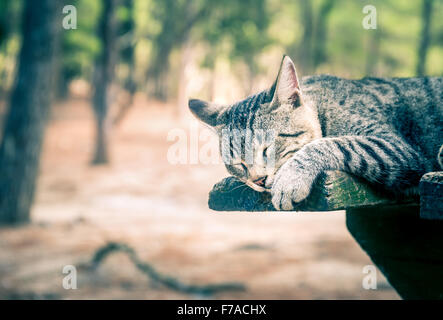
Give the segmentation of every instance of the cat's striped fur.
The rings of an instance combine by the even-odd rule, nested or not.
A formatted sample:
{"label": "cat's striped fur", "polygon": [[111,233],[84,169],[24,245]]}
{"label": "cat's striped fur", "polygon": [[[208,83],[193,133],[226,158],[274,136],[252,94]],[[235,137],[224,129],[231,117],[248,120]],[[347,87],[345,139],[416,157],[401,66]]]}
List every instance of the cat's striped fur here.
{"label": "cat's striped fur", "polygon": [[[427,172],[440,169],[438,156],[443,142],[443,78],[365,78],[361,80],[348,80],[330,76],[314,76],[298,79],[292,62],[289,57],[284,57],[277,79],[272,88],[230,106],[217,106],[197,100],[190,100],[190,108],[197,117],[216,128],[220,135],[223,130],[250,129],[253,133],[259,130],[274,130],[276,134],[273,142],[253,141],[254,163],[246,163],[242,152],[245,148],[245,139],[234,139],[228,144],[221,144],[222,153],[229,152],[234,161],[226,164],[228,170],[255,189],[261,191],[271,191],[274,206],[281,210],[290,210],[309,195],[313,182],[325,170],[341,170],[361,177],[393,193],[403,193],[416,187],[421,176]],[[270,151],[275,152],[275,165],[270,168],[266,166]]]}

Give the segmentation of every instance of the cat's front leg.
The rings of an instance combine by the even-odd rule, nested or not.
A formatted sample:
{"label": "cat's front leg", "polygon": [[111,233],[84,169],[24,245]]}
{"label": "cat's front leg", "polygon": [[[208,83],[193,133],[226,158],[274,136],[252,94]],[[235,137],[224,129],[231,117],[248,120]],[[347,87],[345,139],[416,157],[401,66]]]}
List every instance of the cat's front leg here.
{"label": "cat's front leg", "polygon": [[273,205],[278,210],[293,210],[295,204],[305,199],[311,191],[313,183],[319,174],[327,170],[338,170],[347,172],[363,178],[370,182],[379,184],[393,192],[400,192],[418,184],[419,179],[427,170],[422,156],[415,151],[412,147],[399,137],[393,135],[384,137],[366,136],[348,136],[318,139],[306,145],[292,156],[288,161],[279,168],[272,182],[271,192]]}

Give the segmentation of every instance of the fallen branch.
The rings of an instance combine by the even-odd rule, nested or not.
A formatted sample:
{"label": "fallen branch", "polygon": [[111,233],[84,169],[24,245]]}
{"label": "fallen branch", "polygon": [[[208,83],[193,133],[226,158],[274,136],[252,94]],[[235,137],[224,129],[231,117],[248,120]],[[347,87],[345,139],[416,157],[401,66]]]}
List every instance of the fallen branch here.
{"label": "fallen branch", "polygon": [[173,277],[161,274],[153,267],[149,264],[144,262],[139,259],[134,249],[123,243],[111,242],[99,248],[95,253],[90,263],[91,268],[96,269],[111,253],[120,252],[126,253],[131,261],[133,262],[137,269],[154,281],[163,285],[169,289],[188,294],[212,295],[219,292],[226,291],[242,291],[246,289],[244,285],[240,283],[231,282],[215,284],[201,285],[191,285],[183,283],[179,280]]}

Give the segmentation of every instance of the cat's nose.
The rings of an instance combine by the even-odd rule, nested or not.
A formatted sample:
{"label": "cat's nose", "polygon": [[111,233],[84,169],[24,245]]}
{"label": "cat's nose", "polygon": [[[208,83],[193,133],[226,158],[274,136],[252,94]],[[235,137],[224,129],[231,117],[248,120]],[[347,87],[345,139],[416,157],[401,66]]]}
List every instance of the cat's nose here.
{"label": "cat's nose", "polygon": [[261,186],[263,186],[264,187],[266,183],[267,176],[264,176],[260,177],[257,179],[253,181],[256,185]]}

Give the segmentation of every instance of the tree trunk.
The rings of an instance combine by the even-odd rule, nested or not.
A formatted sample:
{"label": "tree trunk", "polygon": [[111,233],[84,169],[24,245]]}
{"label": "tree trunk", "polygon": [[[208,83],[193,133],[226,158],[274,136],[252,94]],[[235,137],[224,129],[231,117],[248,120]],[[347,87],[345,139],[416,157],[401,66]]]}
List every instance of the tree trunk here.
{"label": "tree trunk", "polygon": [[148,71],[147,77],[152,79],[153,88],[152,89],[152,93],[155,98],[161,101],[166,101],[168,97],[168,85],[167,81],[168,79],[167,75],[169,71],[169,57],[171,52],[173,48],[169,43],[157,43],[157,48],[156,48],[151,62],[151,66]]}
{"label": "tree trunk", "polygon": [[188,67],[191,60],[191,45],[188,39],[183,44],[181,50],[181,57],[179,70],[178,81],[177,105],[176,108],[176,115],[179,119],[183,119],[187,115],[189,114],[188,103],[188,85],[189,81],[186,71]]}
{"label": "tree trunk", "polygon": [[98,26],[98,35],[102,42],[102,50],[96,62],[94,78],[94,84],[95,90],[93,98],[93,105],[96,121],[96,140],[95,151],[92,164],[104,164],[109,162],[108,151],[108,134],[109,130],[108,115],[108,110],[110,103],[110,98],[109,89],[113,79],[116,56],[115,40],[116,30],[116,25],[114,15],[116,4],[115,0],[104,0],[101,19]]}
{"label": "tree trunk", "polygon": [[8,17],[10,2],[8,1],[1,1],[0,4],[0,47],[1,47],[7,38],[9,33],[9,21]]}
{"label": "tree trunk", "polygon": [[420,42],[418,49],[418,59],[416,68],[416,72],[418,76],[424,76],[425,72],[427,53],[429,47],[430,41],[430,31],[432,12],[432,8],[433,0],[423,0],[422,11],[422,26]]}
{"label": "tree trunk", "polygon": [[157,18],[161,21],[162,27],[162,31],[153,39],[154,47],[153,45],[154,52],[147,72],[147,76],[152,84],[153,96],[160,100],[165,101],[169,98],[168,76],[169,70],[169,58],[172,51],[181,46],[187,41],[190,32],[193,26],[201,19],[208,16],[210,6],[202,4],[199,6],[197,1],[188,0],[184,1],[167,0],[163,0],[159,2],[165,11]]}
{"label": "tree trunk", "polygon": [[[63,60],[66,53],[64,49],[63,43],[66,32],[70,32],[70,30],[65,30],[61,29],[65,32],[62,32],[61,36],[57,38],[58,43],[56,45],[56,50],[54,54],[54,84],[55,82],[54,91],[54,101],[61,101],[67,99],[69,91],[69,84],[70,82],[63,67]],[[59,6],[62,8],[67,5],[74,3],[75,5],[75,0],[56,0],[59,2]],[[62,14],[57,14],[56,19],[57,19],[56,23],[61,27],[65,16],[62,11]]]}
{"label": "tree trunk", "polygon": [[3,131],[3,138],[0,147],[0,224],[17,224],[29,221],[30,215],[30,210],[34,197],[40,155],[46,121],[51,101],[53,83],[54,55],[57,33],[61,27],[56,25],[56,16],[59,8],[56,1],[50,0],[42,0],[38,1],[26,1],[23,19],[23,43],[19,57],[19,64],[16,81],[11,97]]}
{"label": "tree trunk", "polygon": [[300,0],[301,14],[300,19],[302,22],[304,30],[303,29],[302,41],[300,45],[299,50],[298,56],[300,60],[300,68],[303,74],[310,74],[312,71],[312,60],[313,30],[314,28],[312,2],[308,0]]}
{"label": "tree trunk", "polygon": [[124,83],[124,87],[132,96],[135,92],[137,87],[134,79],[135,65],[135,30],[136,32],[134,5],[133,0],[126,0],[122,3],[126,8],[128,10],[129,16],[124,23],[121,23],[120,29],[126,38],[127,44],[121,51],[121,57],[124,62],[126,62],[129,68],[129,74]]}
{"label": "tree trunk", "polygon": [[327,29],[328,19],[334,5],[334,0],[325,0],[322,4],[319,10],[316,20],[315,41],[312,60],[313,72],[322,63],[326,62],[327,60],[326,46],[327,42]]}
{"label": "tree trunk", "polygon": [[128,99],[125,99],[124,103],[120,105],[117,113],[112,122],[112,126],[115,127],[119,126],[128,113],[129,109],[132,107],[134,99],[134,95],[137,90],[137,84],[135,80],[135,36],[134,5],[132,0],[126,0],[122,3],[127,9],[129,13],[129,18],[120,25],[121,32],[126,39],[124,48],[120,52],[121,59],[128,65],[129,73],[125,80],[123,85],[125,89],[129,94]]}

